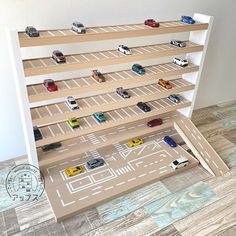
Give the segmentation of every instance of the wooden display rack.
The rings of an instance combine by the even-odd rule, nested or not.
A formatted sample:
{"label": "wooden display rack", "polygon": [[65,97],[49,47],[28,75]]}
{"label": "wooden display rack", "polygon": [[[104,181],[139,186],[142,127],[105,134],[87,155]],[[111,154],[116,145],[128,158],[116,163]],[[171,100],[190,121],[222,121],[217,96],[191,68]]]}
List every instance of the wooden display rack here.
{"label": "wooden display rack", "polygon": [[[14,29],[9,30],[9,39],[17,92],[29,163],[41,168],[46,176],[49,172],[45,171],[49,166],[61,161],[66,161],[82,152],[74,149],[59,155],[53,151],[47,155],[40,150],[41,146],[59,141],[68,142],[80,137],[114,129],[140,121],[145,121],[156,116],[167,117],[167,113],[177,111],[173,119],[157,129],[158,130],[173,126],[194,151],[195,155],[202,165],[213,175],[224,174],[229,170],[221,161],[217,154],[213,152],[209,145],[204,138],[200,138],[206,147],[212,154],[222,168],[211,168],[213,164],[205,160],[191,140],[190,134],[179,120],[183,121],[182,116],[186,119],[191,117],[203,66],[206,50],[212,25],[213,17],[200,14],[193,14],[197,24],[188,25],[178,21],[161,22],[159,28],[151,28],[141,24],[98,27],[88,28],[86,34],[80,35],[68,29],[52,30],[46,30],[40,31],[40,38],[30,38],[23,32],[18,32]],[[166,34],[178,33],[180,32],[190,32],[186,48],[178,48],[168,43],[131,48],[133,53],[129,56],[122,55],[115,50],[92,52],[81,54],[66,55],[67,63],[59,65],[55,64],[50,57],[22,60],[21,55],[21,48],[39,46],[93,41]],[[184,54],[190,63],[185,69],[170,63],[146,66],[147,73],[143,76],[136,75],[128,70],[111,72],[106,74],[106,82],[100,84],[90,77],[72,78],[57,81],[58,91],[50,93],[43,88],[42,81],[33,83],[35,76],[64,72],[69,72],[87,68],[91,68],[125,63]],[[159,175],[142,180],[142,184],[128,184],[129,190],[124,187],[112,193],[93,199],[93,205],[85,204],[87,208],[132,190],[163,177]],[[144,128],[139,131],[122,134],[100,145],[95,145],[96,148],[103,148],[107,145],[150,132]],[[59,220],[86,208],[75,207],[76,211],[63,209],[63,214],[61,208],[52,204],[55,216]],[[80,110],[70,111],[62,101],[69,95],[75,96],[80,105]],[[178,77],[172,81],[174,86],[172,90],[167,90],[157,85],[157,79],[172,76]],[[90,115],[100,110],[106,113],[107,122],[103,124],[96,124]],[[124,100],[114,93],[115,89],[121,86],[128,88],[132,95],[130,99]],[[136,110],[135,105],[140,101],[147,102],[152,108],[152,112],[144,113]],[[80,119],[80,129],[74,130],[68,128],[67,119],[74,116]],[[45,138],[36,142],[34,141],[33,128],[37,125]],[[181,103],[175,104],[170,102],[167,98],[172,93],[181,94]],[[50,200],[54,197],[53,184],[47,192]],[[185,123],[194,129],[194,126],[185,119]],[[84,152],[88,151],[90,147],[80,149]],[[192,167],[197,163],[193,161]],[[63,202],[63,207],[67,206]]]}

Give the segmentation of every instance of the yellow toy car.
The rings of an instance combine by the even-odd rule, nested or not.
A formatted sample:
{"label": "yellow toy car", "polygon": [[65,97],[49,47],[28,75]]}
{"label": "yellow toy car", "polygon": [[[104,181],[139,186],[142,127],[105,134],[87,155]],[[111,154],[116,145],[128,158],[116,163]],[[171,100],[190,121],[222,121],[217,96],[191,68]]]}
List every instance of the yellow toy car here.
{"label": "yellow toy car", "polygon": [[69,118],[68,121],[69,125],[73,128],[75,128],[79,127],[79,123],[76,117],[71,117],[73,118]]}
{"label": "yellow toy car", "polygon": [[144,140],[141,138],[138,138],[128,141],[128,145],[127,143],[128,147],[133,147],[138,146],[144,143]]}
{"label": "yellow toy car", "polygon": [[83,167],[82,165],[80,166],[70,167],[65,170],[66,175],[69,177],[74,176],[81,173],[85,171],[84,165]]}

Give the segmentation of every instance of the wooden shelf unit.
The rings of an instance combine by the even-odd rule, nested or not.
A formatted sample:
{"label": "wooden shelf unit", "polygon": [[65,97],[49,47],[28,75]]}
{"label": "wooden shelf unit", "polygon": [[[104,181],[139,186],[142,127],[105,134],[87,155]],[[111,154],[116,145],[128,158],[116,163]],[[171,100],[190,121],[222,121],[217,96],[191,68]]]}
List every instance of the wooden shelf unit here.
{"label": "wooden shelf unit", "polygon": [[[40,38],[29,38],[25,33],[14,30],[9,30],[11,50],[20,108],[28,155],[29,163],[38,166],[38,159],[36,148],[49,143],[75,138],[82,135],[100,131],[135,121],[177,110],[186,116],[190,118],[194,103],[196,92],[200,77],[212,22],[212,17],[195,13],[194,17],[197,23],[193,25],[188,25],[178,21],[161,22],[159,28],[151,28],[141,24],[98,27],[87,28],[87,34],[79,35],[68,29],[56,30],[46,30],[40,31]],[[191,32],[185,48],[179,48],[167,43],[136,47],[131,48],[133,54],[125,56],[114,50],[78,54],[66,55],[67,62],[63,64],[56,64],[51,57],[21,60],[21,48],[39,46],[115,39],[153,35],[170,34],[179,32]],[[97,83],[90,76],[86,77],[61,80],[57,81],[59,90],[50,94],[40,83],[29,84],[28,77],[41,76],[45,79],[48,74],[75,71],[87,68],[100,68],[98,67],[152,59],[185,54],[190,63],[188,67],[182,68],[170,63],[160,64],[146,67],[147,72],[144,76],[140,76],[128,70],[112,72],[105,75],[107,80],[105,83]],[[133,95],[130,99],[98,104],[90,107],[82,106],[80,110],[73,111],[65,110],[59,113],[51,110],[62,105],[66,96],[73,95],[80,101],[86,101],[97,96],[102,97],[108,94],[113,96],[115,88],[122,86],[129,89],[131,94],[138,89],[148,89],[150,85],[154,86],[158,79],[174,76],[181,78],[175,81],[184,82],[181,86],[176,86],[171,90],[160,88],[155,92],[138,96]],[[140,101],[145,101],[153,108],[151,112],[145,113],[141,112],[126,118],[114,119],[109,115],[127,109],[138,109],[135,104]],[[103,124],[85,125],[85,118],[92,119],[91,113],[102,110],[109,117],[107,122]],[[78,117],[82,127],[74,131],[68,127],[66,120],[72,116]],[[166,97],[173,93],[180,93],[182,97],[181,103],[172,105]],[[38,125],[45,138],[35,142],[33,132],[33,125]],[[39,115],[42,110],[47,111],[48,115]],[[159,108],[154,106],[159,103],[163,104]],[[57,134],[51,135],[56,130],[61,130]],[[62,129],[67,125],[68,131]],[[45,162],[50,163],[50,159]]]}

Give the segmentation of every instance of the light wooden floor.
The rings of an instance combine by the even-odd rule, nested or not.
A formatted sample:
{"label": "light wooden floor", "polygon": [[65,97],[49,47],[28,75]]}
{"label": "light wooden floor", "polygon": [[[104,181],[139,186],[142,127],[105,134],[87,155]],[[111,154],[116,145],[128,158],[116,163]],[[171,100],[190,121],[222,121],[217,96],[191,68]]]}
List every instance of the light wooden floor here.
{"label": "light wooden floor", "polygon": [[226,236],[236,236],[236,102],[210,107],[194,111],[192,120],[231,169],[231,172],[225,176],[213,178],[200,166],[198,166],[174,176],[170,177],[123,197],[98,207],[59,223],[54,222],[52,211],[45,195],[37,202],[29,203],[21,206],[12,204],[7,195],[5,189],[4,180],[7,173],[14,165],[26,162],[25,157],[0,163],[0,235],[41,235],[46,236],[50,235],[101,236],[137,236],[141,235],[160,236],[175,236],[179,235],[194,236],[213,236],[217,235]]}

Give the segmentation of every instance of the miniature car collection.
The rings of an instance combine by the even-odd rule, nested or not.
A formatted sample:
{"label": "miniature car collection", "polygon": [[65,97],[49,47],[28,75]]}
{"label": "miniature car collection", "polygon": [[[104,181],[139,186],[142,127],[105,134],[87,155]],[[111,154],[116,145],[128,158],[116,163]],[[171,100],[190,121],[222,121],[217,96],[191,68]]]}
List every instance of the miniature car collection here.
{"label": "miniature car collection", "polygon": [[73,96],[68,96],[66,99],[66,103],[71,110],[79,109],[79,106]]}
{"label": "miniature car collection", "polygon": [[173,60],[174,63],[179,66],[184,67],[188,66],[188,61],[185,59],[183,59],[179,57],[175,57]]}
{"label": "miniature car collection", "polygon": [[77,34],[82,34],[86,33],[86,29],[82,23],[76,21],[72,23],[72,29],[73,31],[79,33]]}
{"label": "miniature car collection", "polygon": [[124,89],[122,88],[124,87],[120,87],[116,89],[116,93],[122,97],[123,98],[130,98],[130,96],[128,92]]}
{"label": "miniature car collection", "polygon": [[105,163],[106,162],[102,159],[96,158],[98,159],[93,159],[87,162],[86,164],[89,169],[93,169],[104,165]]}
{"label": "miniature car collection", "polygon": [[58,89],[57,85],[55,83],[52,79],[47,79],[45,80],[44,80],[43,84],[49,92],[57,91]]}
{"label": "miniature car collection", "polygon": [[148,19],[144,21],[144,24],[151,27],[158,27],[161,25],[153,19]]}
{"label": "miniature car collection", "polygon": [[140,103],[137,103],[138,108],[139,108],[144,112],[150,112],[151,110],[151,109],[147,104],[143,102],[138,102]]}
{"label": "miniature car collection", "polygon": [[129,145],[127,146],[131,148],[132,147],[138,146],[144,143],[144,140],[141,138],[138,138],[128,141],[127,145]]}
{"label": "miniature car collection", "polygon": [[159,79],[158,84],[167,89],[172,89],[173,87],[171,83],[163,79]]}
{"label": "miniature car collection", "polygon": [[70,167],[65,170],[66,175],[69,177],[77,175],[84,172],[85,170],[84,166],[80,165],[81,166]]}
{"label": "miniature car collection", "polygon": [[92,77],[97,80],[97,81],[101,83],[101,82],[105,82],[105,78],[103,74],[97,70],[92,70]]}
{"label": "miniature car collection", "polygon": [[43,137],[38,127],[36,126],[34,126],[33,129],[35,141],[41,140]]}
{"label": "miniature car collection", "polygon": [[134,64],[132,67],[132,71],[136,72],[137,74],[141,75],[145,74],[145,69],[139,64]]}
{"label": "miniature car collection", "polygon": [[64,54],[60,51],[58,50],[54,50],[52,54],[52,57],[55,62],[60,63],[65,63],[66,62],[66,58]]}
{"label": "miniature car collection", "polygon": [[30,37],[39,37],[40,33],[39,35],[39,32],[36,30],[37,29],[32,26],[27,26],[25,30],[25,33]]}
{"label": "miniature car collection", "polygon": [[73,128],[75,128],[79,127],[79,123],[76,117],[71,117],[73,118],[69,118],[68,121],[69,125]]}
{"label": "miniature car collection", "polygon": [[177,145],[175,141],[170,137],[169,136],[165,136],[163,139],[165,143],[169,145],[169,146],[173,148],[177,147]]}
{"label": "miniature car collection", "polygon": [[130,49],[126,46],[122,45],[119,45],[118,47],[118,51],[122,53],[123,54],[127,55],[131,55],[132,54]]}
{"label": "miniature car collection", "polygon": [[54,142],[56,143],[52,143],[47,145],[42,146],[42,151],[45,152],[58,148],[62,146],[63,145],[59,142]]}
{"label": "miniature car collection", "polygon": [[179,168],[187,166],[189,163],[188,159],[187,158],[182,156],[182,157],[179,158],[173,161],[170,165],[170,167],[172,167],[174,169],[179,169]]}
{"label": "miniature car collection", "polygon": [[152,120],[147,122],[147,126],[149,127],[153,127],[157,126],[162,125],[163,121],[161,118],[156,118],[158,119],[154,119]]}
{"label": "miniature car collection", "polygon": [[106,119],[105,115],[101,112],[95,112],[93,115],[94,118],[100,123],[107,121],[106,120]]}
{"label": "miniature car collection", "polygon": [[175,103],[180,103],[181,100],[180,99],[176,94],[170,94],[172,95],[168,96],[168,99]]}
{"label": "miniature car collection", "polygon": [[188,24],[195,24],[195,20],[193,19],[191,18],[193,17],[187,16],[181,16],[181,21]]}
{"label": "miniature car collection", "polygon": [[179,40],[171,40],[171,44],[178,47],[182,48],[186,47],[186,43]]}

